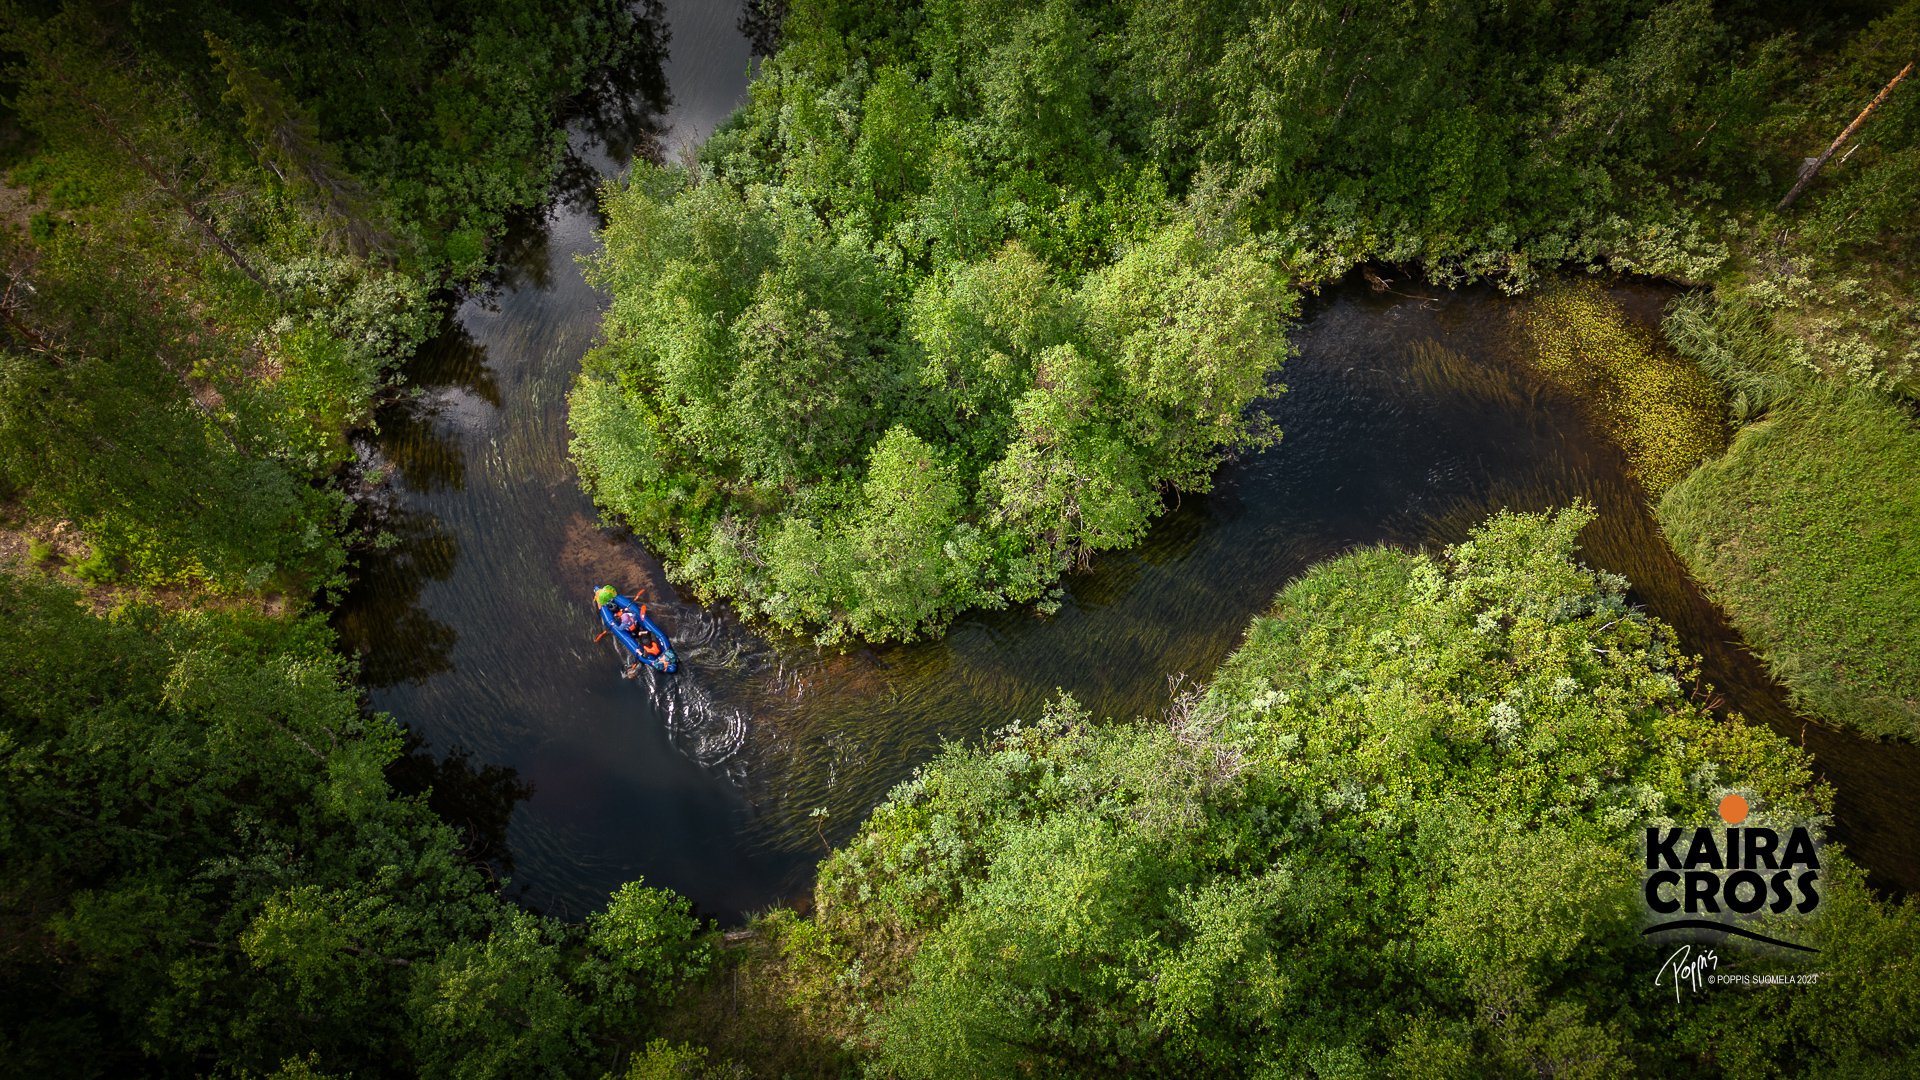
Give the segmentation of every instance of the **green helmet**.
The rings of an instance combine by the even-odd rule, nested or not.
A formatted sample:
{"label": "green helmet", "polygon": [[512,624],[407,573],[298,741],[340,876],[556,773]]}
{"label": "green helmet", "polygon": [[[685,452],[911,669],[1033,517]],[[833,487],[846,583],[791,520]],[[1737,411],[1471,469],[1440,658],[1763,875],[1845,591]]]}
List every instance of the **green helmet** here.
{"label": "green helmet", "polygon": [[595,591],[595,601],[597,605],[604,606],[612,603],[617,598],[618,592],[612,585],[604,585]]}

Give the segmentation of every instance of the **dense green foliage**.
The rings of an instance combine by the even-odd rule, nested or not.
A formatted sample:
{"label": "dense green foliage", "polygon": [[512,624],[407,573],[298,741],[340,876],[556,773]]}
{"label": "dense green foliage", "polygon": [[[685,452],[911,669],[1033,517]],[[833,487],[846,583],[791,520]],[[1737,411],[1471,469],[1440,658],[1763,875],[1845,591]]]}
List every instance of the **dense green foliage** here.
{"label": "dense green foliage", "polygon": [[500,898],[422,797],[397,798],[384,775],[400,754],[400,733],[387,717],[364,714],[328,631],[317,619],[270,620],[242,614],[173,614],[135,603],[99,617],[68,587],[34,575],[0,574],[0,834],[7,869],[0,891],[0,1061],[10,1075],[203,1074],[216,1068],[265,1074],[296,1060],[324,1072],[508,1078],[606,1060],[643,1045],[635,1018],[708,961],[685,900],[632,883],[582,927],[528,914]]}
{"label": "dense green foliage", "polygon": [[29,522],[69,521],[91,549],[82,563],[89,578],[138,585],[189,585],[232,594],[282,590],[300,598],[339,579],[342,500],[308,485],[352,457],[343,434],[365,421],[392,368],[435,328],[434,288],[476,274],[508,214],[542,202],[563,148],[558,107],[609,62],[650,41],[651,25],[616,3],[185,4],[158,13],[73,2],[0,8],[8,42],[6,131],[13,136],[6,203],[29,227],[1,238],[7,270],[0,326],[0,499]]}
{"label": "dense green foliage", "polygon": [[1741,432],[1726,456],[1696,471],[1661,501],[1659,518],[1671,541],[1802,705],[1814,713],[1874,735],[1920,738],[1920,486],[1920,427],[1905,410],[1862,393],[1806,392]]}
{"label": "dense green foliage", "polygon": [[[1336,270],[1363,259],[1422,260],[1433,270],[1513,270],[1608,257],[1671,271],[1714,255],[1684,211],[1704,176],[1757,188],[1755,153],[1786,154],[1757,140],[1751,121],[1772,107],[1796,46],[1765,18],[1740,9],[1721,17],[1700,0],[1559,5],[1483,3],[1074,2],[918,3],[904,9],[852,0],[791,3],[780,53],[756,86],[754,105],[702,155],[715,172],[798,184],[809,202],[909,255],[1016,233],[1058,262],[1101,261],[1149,184],[1243,207],[1257,230],[1273,232],[1296,259]],[[884,136],[866,135],[865,115],[882,117]]]}
{"label": "dense green foliage", "polygon": [[[1877,239],[1910,224],[1913,141],[1914,92],[1896,93],[1851,154],[1805,196],[1802,227],[1766,211],[1841,104],[1873,91],[1920,36],[1915,2],[1871,23],[1872,10],[1786,13],[1688,0],[1578,5],[1049,2],[872,4],[857,0],[798,0],[744,107],[685,170],[643,171],[605,196],[611,221],[593,276],[615,296],[605,335],[574,396],[575,457],[595,498],[665,552],[680,579],[783,627],[879,638],[937,631],[957,608],[1035,599],[1058,571],[1138,537],[1163,491],[1202,488],[1219,451],[1270,435],[1236,416],[1259,393],[1258,366],[1279,361],[1276,318],[1291,310],[1282,282],[1323,282],[1364,261],[1419,262],[1430,277],[1490,276],[1512,289],[1567,263],[1700,279],[1718,274],[1810,326],[1805,359],[1887,387],[1902,385],[1920,342],[1899,319],[1842,309],[1868,285],[1826,271],[1862,255],[1893,272],[1875,286],[1893,311],[1912,256]],[[1677,480],[1717,440],[1637,425],[1641,412],[1710,413],[1697,381],[1624,379],[1614,428],[1647,443],[1643,472],[1657,491]],[[911,499],[892,498],[905,475],[925,478]],[[1783,225],[1798,263],[1778,261]]]}
{"label": "dense green foliage", "polygon": [[[1561,4],[798,0],[744,110],[684,169],[643,168],[607,193],[607,253],[589,271],[615,300],[572,402],[576,457],[598,500],[660,545],[681,577],[771,623],[832,638],[934,634],[962,607],[1040,600],[1058,573],[1140,537],[1171,491],[1204,490],[1221,455],[1274,439],[1248,407],[1271,391],[1296,293],[1371,259],[1524,287],[1563,263],[1713,280],[1717,292],[1676,305],[1667,333],[1757,426],[1667,496],[1662,521],[1806,706],[1878,733],[1915,733],[1913,422],[1885,397],[1915,394],[1920,79],[1905,85],[1787,214],[1770,208],[1793,175],[1920,45],[1920,3],[1774,7],[1681,0]],[[305,597],[341,579],[343,498],[313,482],[351,459],[344,436],[436,322],[435,290],[476,276],[509,214],[540,202],[561,158],[560,107],[648,44],[655,24],[614,0],[97,3],[4,3],[4,288],[0,288],[0,514],[36,544],[74,525],[89,592],[16,563],[0,574],[0,1064],[16,1074],[733,1075],[727,1055],[653,1038],[671,1001],[739,1004],[739,981],[698,985],[714,957],[685,901],[633,882],[579,926],[525,912],[498,897],[465,839],[388,779],[405,771],[397,726],[365,711],[321,621],[230,598]],[[1820,919],[1783,930],[1821,946],[1822,982],[1786,995],[1714,993],[1669,1009],[1638,931],[1633,844],[1642,823],[1703,821],[1719,793],[1741,791],[1769,822],[1820,820],[1829,804],[1798,751],[1735,718],[1716,718],[1671,632],[1624,602],[1625,583],[1572,561],[1577,515],[1501,518],[1443,558],[1366,550],[1318,569],[1287,591],[1205,693],[1179,700],[1167,721],[1098,725],[1070,699],[977,750],[948,749],[824,866],[814,916],[770,919],[767,1000],[806,1019],[737,1042],[798,1068],[864,1065],[902,1075],[1330,1075],[1907,1074],[1918,1069],[1920,914],[1876,900],[1831,846]],[[1537,324],[1542,364],[1590,394],[1654,489],[1704,454],[1698,380],[1575,319]],[[1802,970],[1796,962],[1725,945],[1722,971]]]}
{"label": "dense green foliage", "polygon": [[[1499,517],[1441,558],[1366,550],[1321,566],[1287,589],[1204,693],[1178,703],[1165,721],[1094,726],[1070,698],[977,749],[951,748],[893,796],[822,869],[810,931],[787,931],[788,955],[894,1074],[906,1076],[1093,1075],[1439,1076],[1796,1075],[1902,1075],[1912,1069],[1920,1006],[1902,960],[1920,937],[1920,910],[1876,902],[1832,846],[1821,918],[1776,929],[1821,947],[1819,986],[1796,992],[1790,1013],[1737,990],[1693,995],[1679,1009],[1652,975],[1670,949],[1640,939],[1638,836],[1646,824],[1706,822],[1722,793],[1740,791],[1776,826],[1820,815],[1827,805],[1801,754],[1767,731],[1712,714],[1672,631],[1624,602],[1624,582],[1573,562],[1573,539],[1586,514]],[[1722,973],[1805,969],[1808,961],[1762,955],[1731,942],[1717,945]]]}
{"label": "dense green foliage", "polygon": [[921,276],[894,271],[862,244],[834,236],[782,187],[697,184],[645,169],[607,201],[611,222],[595,278],[616,292],[607,348],[594,357],[573,396],[576,456],[600,501],[664,543],[686,579],[782,626],[878,638],[938,630],[959,607],[1035,598],[1057,573],[1095,551],[1133,542],[1161,509],[1161,487],[1204,488],[1222,449],[1259,444],[1264,435],[1241,415],[1281,356],[1291,299],[1252,244],[1207,244],[1185,223],[1159,230],[1072,288],[1020,243]]}
{"label": "dense green foliage", "polygon": [[105,172],[149,168],[184,196],[240,195],[241,207],[204,205],[205,217],[239,251],[280,241],[283,256],[319,246],[310,235],[282,233],[297,207],[331,249],[391,255],[406,268],[464,278],[483,265],[483,250],[513,212],[543,202],[566,144],[556,116],[564,100],[607,78],[608,67],[644,59],[657,27],[640,12],[612,0],[396,0],[388,2],[190,0],[155,14],[68,0],[57,4],[29,4],[7,13],[21,50],[22,118],[44,145],[29,179],[91,194],[123,185]]}
{"label": "dense green foliage", "polygon": [[[429,803],[446,792],[398,795],[388,778],[422,773],[452,788],[462,761],[407,760],[394,722],[366,712],[324,621],[296,613],[344,572],[345,497],[316,483],[351,458],[345,432],[366,420],[395,365],[436,327],[435,289],[478,273],[507,215],[540,203],[559,163],[561,103],[654,32],[622,3],[87,4],[0,5],[6,101],[0,131],[9,177],[0,191],[0,541],[42,564],[63,550],[73,582],[0,554],[0,1072],[21,1076],[363,1074],[483,1077],[608,1068],[644,1045],[644,1015],[708,959],[686,901],[632,882],[583,925],[566,925],[506,903],[481,858],[500,838],[456,835]],[[471,779],[502,826],[516,785],[485,770]]]}

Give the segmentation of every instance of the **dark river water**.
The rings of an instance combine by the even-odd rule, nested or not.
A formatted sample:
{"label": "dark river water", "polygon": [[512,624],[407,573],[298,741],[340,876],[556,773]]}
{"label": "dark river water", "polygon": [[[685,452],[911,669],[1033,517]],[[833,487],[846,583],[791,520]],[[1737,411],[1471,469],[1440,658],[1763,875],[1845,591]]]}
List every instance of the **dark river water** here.
{"label": "dark river water", "polygon": [[[1731,707],[1806,746],[1837,793],[1834,832],[1884,887],[1920,886],[1920,828],[1908,819],[1920,750],[1865,742],[1799,718],[1674,558],[1617,451],[1525,367],[1513,302],[1488,289],[1341,286],[1310,304],[1272,411],[1285,437],[1278,448],[1224,467],[1211,494],[1181,498],[1137,549],[1101,556],[1090,571],[1067,578],[1062,610],[1044,618],[1027,609],[962,616],[941,642],[830,655],[769,642],[676,593],[638,542],[600,525],[568,462],[565,396],[606,301],[583,283],[576,258],[595,249],[595,185],[634,155],[679,159],[743,100],[751,60],[736,4],[670,0],[660,67],[627,75],[628,106],[581,118],[553,205],[513,233],[494,286],[460,304],[445,332],[407,371],[419,394],[383,410],[362,452],[389,476],[366,507],[386,546],[362,555],[359,581],[335,620],[347,646],[359,652],[373,705],[398,717],[440,757],[515,771],[525,800],[510,807],[511,895],[551,913],[578,918],[628,879],[674,888],[725,921],[804,894],[825,844],[845,837],[885,793],[940,747],[1034,714],[1061,687],[1103,716],[1157,715],[1169,700],[1169,675],[1203,679],[1239,642],[1249,620],[1309,565],[1361,544],[1430,548],[1455,541],[1497,509],[1537,510],[1587,498],[1600,512],[1582,539],[1584,559],[1630,578],[1638,601],[1677,627]],[[609,643],[599,643],[590,590],[604,581],[647,592],[684,661],[680,674],[625,680]],[[1636,318],[1653,323],[1669,292],[1625,285],[1612,293]],[[515,785],[495,782],[494,799],[510,805]]]}

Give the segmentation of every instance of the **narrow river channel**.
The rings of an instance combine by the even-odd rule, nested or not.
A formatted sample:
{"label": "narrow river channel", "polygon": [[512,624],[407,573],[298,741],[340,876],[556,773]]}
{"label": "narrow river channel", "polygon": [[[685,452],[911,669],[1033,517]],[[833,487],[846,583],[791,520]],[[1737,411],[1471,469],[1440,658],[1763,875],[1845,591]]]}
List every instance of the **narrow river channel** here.
{"label": "narrow river channel", "polygon": [[[827,655],[791,643],[778,646],[676,593],[638,542],[600,526],[568,463],[565,395],[606,302],[582,281],[576,257],[595,250],[594,184],[636,154],[676,160],[742,100],[751,62],[736,3],[669,0],[664,14],[672,35],[660,67],[671,101],[636,99],[624,124],[600,116],[573,126],[573,156],[550,209],[514,233],[495,284],[461,303],[444,334],[408,368],[418,394],[383,410],[363,452],[389,475],[372,511],[388,545],[363,557],[359,582],[336,617],[345,645],[359,652],[374,707],[393,713],[437,751],[514,769],[533,793],[512,812],[513,896],[553,914],[580,917],[622,882],[640,877],[692,897],[704,912],[728,920],[804,893],[824,843],[845,837],[879,798],[948,740],[966,740],[1036,711],[1060,687],[1103,716],[1155,715],[1168,701],[1170,675],[1205,678],[1282,586],[1314,563],[1362,543],[1437,548],[1502,507],[1534,510],[1590,499],[1601,516],[1582,538],[1587,561],[1627,575],[1647,609],[1674,624],[1732,707],[1806,745],[1837,792],[1836,833],[1884,887],[1920,886],[1920,826],[1908,820],[1920,751],[1829,732],[1797,716],[1673,557],[1619,454],[1525,367],[1511,303],[1491,289],[1341,286],[1310,304],[1272,411],[1284,437],[1279,447],[1223,468],[1212,494],[1182,498],[1141,544],[1066,580],[1062,610],[971,613],[940,642]],[[684,658],[681,674],[623,680],[590,604],[600,582],[642,587]],[[1643,322],[1656,321],[1667,291],[1623,285],[1613,295]]]}

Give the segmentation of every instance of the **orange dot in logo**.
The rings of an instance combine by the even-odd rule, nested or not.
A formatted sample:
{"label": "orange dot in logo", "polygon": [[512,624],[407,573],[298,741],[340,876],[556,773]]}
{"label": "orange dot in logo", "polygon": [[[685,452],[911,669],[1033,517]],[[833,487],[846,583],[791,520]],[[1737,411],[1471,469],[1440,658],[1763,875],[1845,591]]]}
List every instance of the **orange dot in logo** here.
{"label": "orange dot in logo", "polygon": [[1728,825],[1738,825],[1747,818],[1749,811],[1749,805],[1747,799],[1738,794],[1729,794],[1722,798],[1718,805],[1718,814]]}

